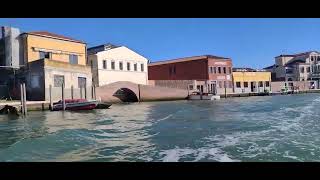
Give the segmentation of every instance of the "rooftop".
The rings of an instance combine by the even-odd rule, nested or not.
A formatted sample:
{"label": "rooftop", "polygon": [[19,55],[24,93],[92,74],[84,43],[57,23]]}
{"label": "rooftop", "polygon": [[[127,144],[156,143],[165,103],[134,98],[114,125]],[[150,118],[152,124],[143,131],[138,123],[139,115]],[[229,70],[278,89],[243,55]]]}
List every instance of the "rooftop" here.
{"label": "rooftop", "polygon": [[270,66],[268,66],[262,69],[269,69],[275,67],[275,64],[274,64]]}
{"label": "rooftop", "polygon": [[68,37],[61,35],[56,34],[45,31],[35,31],[34,32],[30,32],[26,33],[29,34],[39,36],[46,37],[55,38],[57,39],[70,41],[80,43],[85,43],[82,41],[78,40]]}
{"label": "rooftop", "polygon": [[106,43],[108,44],[104,44],[88,48],[87,50],[89,54],[93,54],[99,52],[108,50],[120,47],[122,46],[118,46],[110,43]]}
{"label": "rooftop", "polygon": [[159,65],[166,64],[182,62],[197,60],[205,60],[210,58],[213,59],[226,60],[230,60],[230,58],[216,56],[210,55],[203,55],[201,56],[196,56],[180,58],[176,59],[160,61],[150,63],[149,66]]}
{"label": "rooftop", "polygon": [[296,54],[290,54],[292,55],[285,54],[277,56],[275,57],[295,57],[309,54],[313,52],[320,53],[317,51],[309,51],[305,52]]}
{"label": "rooftop", "polygon": [[267,71],[263,69],[261,70],[262,69],[257,69],[249,68],[243,67],[245,68],[233,68],[233,72],[264,72]]}

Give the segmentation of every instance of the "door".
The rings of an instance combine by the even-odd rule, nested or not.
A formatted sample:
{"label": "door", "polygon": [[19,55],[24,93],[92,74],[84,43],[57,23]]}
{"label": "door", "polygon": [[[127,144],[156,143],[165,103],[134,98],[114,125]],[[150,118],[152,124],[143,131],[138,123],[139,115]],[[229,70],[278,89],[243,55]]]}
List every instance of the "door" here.
{"label": "door", "polygon": [[216,92],[216,84],[210,84],[211,88],[211,94],[212,92],[215,96]]}
{"label": "door", "polygon": [[255,92],[255,83],[253,82],[251,82],[251,92]]}
{"label": "door", "polygon": [[86,85],[86,78],[84,77],[78,77],[78,88],[80,88],[80,98],[83,98],[83,94],[84,92],[84,96],[85,100],[87,98]]}

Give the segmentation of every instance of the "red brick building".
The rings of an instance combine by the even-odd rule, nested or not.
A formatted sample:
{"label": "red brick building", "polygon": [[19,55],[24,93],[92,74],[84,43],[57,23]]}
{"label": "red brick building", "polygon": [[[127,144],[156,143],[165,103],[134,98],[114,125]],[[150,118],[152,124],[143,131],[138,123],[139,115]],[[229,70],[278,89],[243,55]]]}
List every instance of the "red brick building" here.
{"label": "red brick building", "polygon": [[200,90],[204,92],[214,93],[218,94],[231,93],[233,92],[232,81],[232,60],[228,58],[221,57],[209,55],[205,55],[201,56],[196,56],[156,62],[148,64],[148,75],[149,79],[154,85],[158,86],[162,86],[178,88],[185,89],[189,87],[190,90]]}

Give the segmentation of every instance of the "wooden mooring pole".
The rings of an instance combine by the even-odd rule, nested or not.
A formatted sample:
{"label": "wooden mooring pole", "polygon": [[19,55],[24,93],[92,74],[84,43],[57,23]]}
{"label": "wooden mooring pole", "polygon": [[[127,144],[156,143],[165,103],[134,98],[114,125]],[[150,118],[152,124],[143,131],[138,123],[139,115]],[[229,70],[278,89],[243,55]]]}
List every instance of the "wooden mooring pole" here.
{"label": "wooden mooring pole", "polygon": [[95,87],[95,85],[92,85],[92,99],[96,100]]}
{"label": "wooden mooring pole", "polygon": [[50,106],[50,110],[54,109],[53,108],[52,94],[52,85],[49,85],[49,96]]}
{"label": "wooden mooring pole", "polygon": [[64,86],[65,86],[63,82],[62,87],[62,106],[63,112],[65,110],[66,106],[65,101],[64,90]]}
{"label": "wooden mooring pole", "polygon": [[82,100],[83,95],[82,97],[82,87],[80,85],[80,97]]}
{"label": "wooden mooring pole", "polygon": [[86,100],[87,98],[87,87],[85,85],[84,90],[84,94]]}
{"label": "wooden mooring pole", "polygon": [[224,84],[225,94],[225,98],[227,98],[227,93],[226,89],[227,85],[227,81],[225,81]]}
{"label": "wooden mooring pole", "polygon": [[188,96],[188,98],[190,94],[189,91],[189,85],[187,85]]}
{"label": "wooden mooring pole", "polygon": [[23,86],[24,85],[20,84],[20,93],[21,99],[20,97],[21,101],[21,114],[24,114],[24,103],[23,90]]}
{"label": "wooden mooring pole", "polygon": [[92,84],[91,89],[91,98],[94,99],[94,86]]}
{"label": "wooden mooring pole", "polygon": [[74,99],[74,89],[72,84],[71,89],[71,99]]}
{"label": "wooden mooring pole", "polygon": [[96,85],[94,85],[94,99],[96,100],[97,99],[96,96]]}
{"label": "wooden mooring pole", "polygon": [[141,98],[140,89],[140,84],[138,84],[138,94],[139,98],[138,101],[141,102]]}
{"label": "wooden mooring pole", "polygon": [[26,87],[24,82],[22,85],[23,102],[23,114],[26,115],[27,115],[27,110],[26,95]]}

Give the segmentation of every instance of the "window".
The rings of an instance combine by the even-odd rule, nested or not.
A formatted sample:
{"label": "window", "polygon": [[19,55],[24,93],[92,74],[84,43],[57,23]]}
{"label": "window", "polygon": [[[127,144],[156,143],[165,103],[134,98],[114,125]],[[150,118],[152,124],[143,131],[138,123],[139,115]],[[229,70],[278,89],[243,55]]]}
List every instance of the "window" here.
{"label": "window", "polygon": [[302,73],[304,73],[304,69],[306,68],[302,67],[300,69],[301,74]]}
{"label": "window", "polygon": [[216,67],[214,67],[214,74],[216,74]]}
{"label": "window", "polygon": [[176,67],[174,65],[173,70],[173,74],[176,74]]}
{"label": "window", "polygon": [[241,88],[241,82],[236,82],[236,86],[237,88]]}
{"label": "window", "polygon": [[64,84],[64,76],[62,75],[54,75],[54,87],[62,87],[62,84]]}
{"label": "window", "polygon": [[127,62],[127,70],[130,71],[130,62]]}
{"label": "window", "polygon": [[144,64],[141,64],[141,72],[144,72]]}
{"label": "window", "polygon": [[115,70],[115,62],[113,61],[111,61],[111,69],[114,70]]}
{"label": "window", "polygon": [[224,84],[224,87],[222,88],[227,88],[227,82],[225,80],[223,84]]}
{"label": "window", "polygon": [[307,67],[307,70],[306,70],[308,74],[310,71],[310,67]]}
{"label": "window", "polygon": [[210,69],[210,72],[212,75],[213,71],[213,67],[208,68]]}
{"label": "window", "polygon": [[259,81],[259,87],[263,87],[263,82],[261,81]]}
{"label": "window", "polygon": [[135,63],[134,66],[134,71],[137,71],[137,63]]}
{"label": "window", "polygon": [[107,61],[105,60],[103,60],[103,69],[107,69]]}
{"label": "window", "polygon": [[221,67],[218,67],[218,73],[221,74]]}
{"label": "window", "polygon": [[123,70],[123,62],[119,62],[119,69],[122,70]]}
{"label": "window", "polygon": [[48,52],[39,51],[40,60],[41,59],[45,59],[43,58],[50,59],[51,59],[51,54],[52,53]]}
{"label": "window", "polygon": [[193,90],[193,85],[189,85],[189,90]]}
{"label": "window", "polygon": [[227,68],[229,69],[229,74],[233,73],[232,72],[232,71],[231,67]]}
{"label": "window", "polygon": [[244,87],[247,88],[248,88],[248,82],[244,82]]}
{"label": "window", "polygon": [[86,86],[86,78],[84,77],[78,77],[78,88],[85,88]]}
{"label": "window", "polygon": [[265,86],[268,87],[270,86],[269,81],[265,81]]}
{"label": "window", "polygon": [[219,81],[218,85],[219,83],[219,88],[222,88],[222,81]]}
{"label": "window", "polygon": [[78,64],[78,56],[76,55],[69,55],[69,63],[72,64]]}
{"label": "window", "polygon": [[223,67],[223,73],[226,74],[226,67]]}

